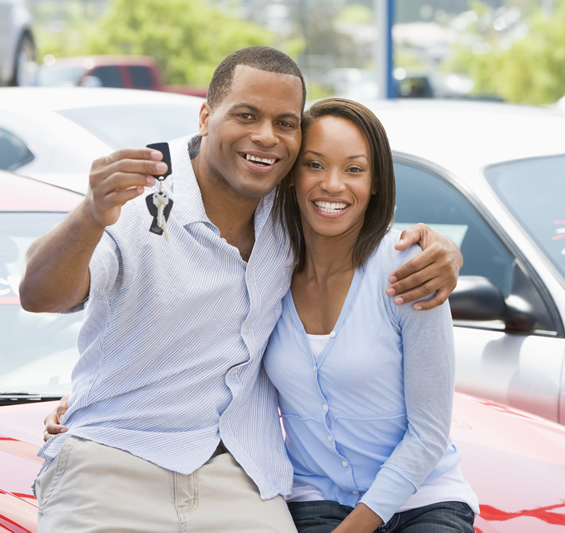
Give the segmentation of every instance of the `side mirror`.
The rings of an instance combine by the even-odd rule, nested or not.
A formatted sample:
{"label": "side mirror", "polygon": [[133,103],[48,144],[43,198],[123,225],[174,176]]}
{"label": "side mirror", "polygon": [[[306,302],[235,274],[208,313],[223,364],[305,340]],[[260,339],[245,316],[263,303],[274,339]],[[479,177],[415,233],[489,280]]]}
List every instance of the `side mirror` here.
{"label": "side mirror", "polygon": [[453,319],[479,321],[505,320],[507,308],[504,296],[500,290],[487,278],[479,276],[460,276],[457,286],[449,298],[450,307]]}
{"label": "side mirror", "polygon": [[511,292],[510,296],[506,300],[500,290],[487,278],[479,276],[460,276],[457,286],[449,298],[453,320],[478,321],[503,321],[507,331],[522,332],[532,331],[536,325],[538,314],[532,304],[537,293],[529,280],[518,265],[514,265]]}

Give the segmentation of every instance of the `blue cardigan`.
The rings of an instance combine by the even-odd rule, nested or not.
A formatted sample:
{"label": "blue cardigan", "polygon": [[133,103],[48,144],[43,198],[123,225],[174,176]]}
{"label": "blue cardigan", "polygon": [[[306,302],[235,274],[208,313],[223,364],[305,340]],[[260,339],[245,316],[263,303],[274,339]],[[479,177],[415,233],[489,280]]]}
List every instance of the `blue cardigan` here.
{"label": "blue cardigan", "polygon": [[283,300],[283,312],[271,337],[264,359],[265,370],[278,390],[288,453],[294,468],[294,481],[308,484],[319,490],[327,500],[354,507],[360,502],[366,504],[386,522],[422,483],[436,479],[458,464],[461,454],[449,439],[454,381],[454,355],[452,323],[448,303],[429,311],[414,311],[411,304],[397,306],[385,293],[387,278],[393,270],[419,253],[421,249],[415,245],[402,253],[393,249],[400,232],[391,229],[363,269],[357,269],[338,320],[326,346],[317,359],[313,356],[304,328],[296,311],[290,291]]}

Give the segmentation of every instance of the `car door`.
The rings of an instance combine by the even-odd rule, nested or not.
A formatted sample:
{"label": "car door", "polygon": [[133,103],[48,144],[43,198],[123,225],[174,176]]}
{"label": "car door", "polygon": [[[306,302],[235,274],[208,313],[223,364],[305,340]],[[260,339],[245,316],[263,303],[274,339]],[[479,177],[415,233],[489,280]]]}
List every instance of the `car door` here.
{"label": "car door", "polygon": [[531,319],[529,323],[509,323],[502,320],[454,320],[456,359],[456,389],[523,409],[559,422],[559,405],[560,385],[564,359],[565,344],[561,319],[548,291],[529,263],[487,217],[483,215],[478,203],[446,175],[431,165],[399,156],[395,162],[397,197],[395,216],[395,228],[402,230],[419,222],[425,223],[454,240],[460,246],[464,259],[464,265],[460,272],[460,284],[471,276],[485,278],[502,293],[504,299],[510,306],[527,308]]}

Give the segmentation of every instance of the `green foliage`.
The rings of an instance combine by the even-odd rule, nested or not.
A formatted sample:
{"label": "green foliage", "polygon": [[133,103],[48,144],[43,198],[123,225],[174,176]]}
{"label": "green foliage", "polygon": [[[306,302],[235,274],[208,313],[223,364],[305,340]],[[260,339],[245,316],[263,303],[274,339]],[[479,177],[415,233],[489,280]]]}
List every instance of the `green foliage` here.
{"label": "green foliage", "polygon": [[401,48],[397,46],[394,50],[394,64],[395,68],[416,68],[420,69],[425,70],[425,66],[421,59],[411,50],[405,48]]}
{"label": "green foliage", "polygon": [[330,88],[326,87],[321,84],[317,82],[311,82],[308,88],[308,100],[317,100],[334,96],[334,92]]}
{"label": "green foliage", "polygon": [[467,48],[460,47],[456,50],[455,61],[452,67],[467,74],[475,83],[474,94],[498,95],[510,102],[534,104],[539,105],[553,103],[565,94],[565,1],[556,4],[555,12],[551,18],[539,10],[532,17],[529,24],[529,34],[521,40],[516,41],[508,48],[502,48],[496,41],[487,42],[483,52]]}
{"label": "green foliage", "polygon": [[56,57],[60,57],[83,54],[85,47],[85,35],[93,24],[89,18],[90,13],[86,12],[83,5],[79,2],[66,2],[62,4],[56,4],[47,1],[34,4],[34,30],[38,52],[38,57],[40,62],[46,54],[51,54]]}
{"label": "green foliage", "polygon": [[301,54],[302,54],[306,46],[306,42],[304,38],[300,37],[291,37],[282,41],[279,48],[292,58],[295,60]]}
{"label": "green foliage", "polygon": [[[271,35],[257,25],[243,21],[226,13],[202,0],[112,0],[106,13],[91,24],[73,19],[74,24],[67,33],[65,41],[46,42],[41,51],[55,55],[110,54],[147,55],[154,57],[162,69],[163,82],[167,84],[181,84],[208,85],[214,70],[221,60],[235,50],[251,45],[267,45],[271,43]],[[70,36],[76,34],[83,36],[78,42]]]}
{"label": "green foliage", "polygon": [[358,23],[372,23],[373,18],[373,14],[371,9],[363,4],[354,3],[344,7],[336,16],[336,20],[345,22]]}

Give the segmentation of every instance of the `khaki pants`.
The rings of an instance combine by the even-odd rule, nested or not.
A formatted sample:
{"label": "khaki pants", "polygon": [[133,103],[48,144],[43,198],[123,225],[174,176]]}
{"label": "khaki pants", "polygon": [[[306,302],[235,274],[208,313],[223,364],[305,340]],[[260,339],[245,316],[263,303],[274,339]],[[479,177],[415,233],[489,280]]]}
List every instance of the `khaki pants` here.
{"label": "khaki pants", "polygon": [[218,533],[229,532],[262,533],[297,533],[284,499],[280,496],[270,500],[262,501],[256,486],[228,452],[216,455],[190,476],[169,471],[123,451],[71,436],[64,445],[59,455],[38,478],[36,488],[39,505],[39,533]]}

